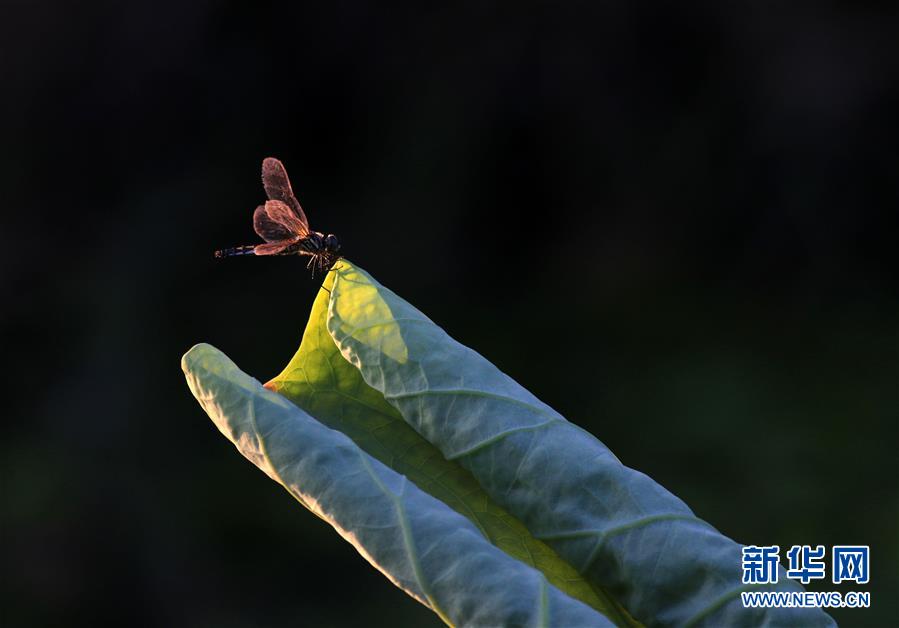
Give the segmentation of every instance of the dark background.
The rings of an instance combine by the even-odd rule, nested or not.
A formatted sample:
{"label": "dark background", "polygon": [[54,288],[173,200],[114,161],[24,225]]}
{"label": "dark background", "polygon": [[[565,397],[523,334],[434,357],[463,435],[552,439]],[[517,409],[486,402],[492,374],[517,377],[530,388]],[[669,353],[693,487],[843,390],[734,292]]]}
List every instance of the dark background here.
{"label": "dark background", "polygon": [[437,625],[436,617],[394,588],[331,530],[233,451],[193,400],[179,368],[180,355],[197,341],[211,342],[263,382],[277,373],[296,349],[316,287],[298,258],[212,260],[213,249],[256,242],[250,214],[263,195],[257,171],[265,155],[283,158],[315,228],[339,234],[349,257],[572,420],[596,434],[628,465],[647,472],[730,537],[753,544],[871,544],[871,585],[839,588],[871,591],[874,608],[832,613],[844,626],[885,626],[899,616],[899,462],[899,349],[897,113],[899,109],[899,15],[893,2],[573,3],[400,9],[360,3],[258,3],[249,11],[234,2],[35,3],[4,2],[0,30],[3,243],[0,252],[4,362],[3,612],[9,625],[268,626]]}

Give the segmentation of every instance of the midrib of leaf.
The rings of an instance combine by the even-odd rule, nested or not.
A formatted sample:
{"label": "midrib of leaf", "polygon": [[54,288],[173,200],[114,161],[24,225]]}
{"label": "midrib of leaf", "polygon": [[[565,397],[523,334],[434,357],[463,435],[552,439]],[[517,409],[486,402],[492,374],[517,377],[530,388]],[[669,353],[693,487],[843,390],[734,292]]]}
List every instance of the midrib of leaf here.
{"label": "midrib of leaf", "polygon": [[365,451],[396,471],[405,475],[421,489],[436,497],[473,522],[492,543],[513,557],[541,571],[552,584],[567,594],[589,605],[620,626],[640,626],[607,592],[584,579],[575,568],[560,557],[548,545],[533,537],[522,523],[492,501],[469,472],[455,462],[446,460],[438,450],[410,427],[380,393],[367,385],[357,369],[343,358],[327,330],[327,314],[335,273],[329,273],[314,304],[299,350],[280,374],[265,385],[291,400],[327,426],[345,433]]}

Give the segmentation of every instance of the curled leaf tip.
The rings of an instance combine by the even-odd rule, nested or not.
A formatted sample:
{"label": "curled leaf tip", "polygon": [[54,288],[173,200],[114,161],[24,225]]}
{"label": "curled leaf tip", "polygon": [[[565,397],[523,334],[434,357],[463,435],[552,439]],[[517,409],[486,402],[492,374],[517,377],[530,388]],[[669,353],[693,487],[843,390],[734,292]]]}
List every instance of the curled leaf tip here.
{"label": "curled leaf tip", "polygon": [[196,367],[201,365],[211,357],[226,357],[223,353],[208,343],[197,343],[192,347],[182,356],[181,363],[182,370],[186,375],[192,372]]}

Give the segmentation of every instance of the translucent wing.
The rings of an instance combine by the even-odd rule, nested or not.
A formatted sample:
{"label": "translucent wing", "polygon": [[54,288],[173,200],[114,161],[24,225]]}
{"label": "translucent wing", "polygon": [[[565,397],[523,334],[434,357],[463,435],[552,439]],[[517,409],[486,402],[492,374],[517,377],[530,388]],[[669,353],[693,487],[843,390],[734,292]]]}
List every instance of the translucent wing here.
{"label": "translucent wing", "polygon": [[285,241],[271,242],[255,246],[254,251],[255,255],[275,255],[281,252],[295,243],[295,240],[283,240]]}
{"label": "translucent wing", "polygon": [[269,199],[275,201],[281,201],[289,207],[298,220],[305,224],[308,232],[308,220],[300,204],[294,195],[286,170],[281,162],[277,158],[269,157],[263,160],[262,169],[262,178],[265,191]]}
{"label": "translucent wing", "polygon": [[283,202],[269,200],[262,206],[258,207],[254,215],[254,228],[260,236],[269,241],[301,238],[309,235],[309,229],[307,224],[299,220],[288,206]]}
{"label": "translucent wing", "polygon": [[[256,208],[253,218],[254,229],[258,235],[268,242],[273,242],[295,238],[298,234],[291,231],[290,227],[282,223],[274,220],[270,217],[265,205],[261,205]],[[276,213],[279,217],[281,213]]]}

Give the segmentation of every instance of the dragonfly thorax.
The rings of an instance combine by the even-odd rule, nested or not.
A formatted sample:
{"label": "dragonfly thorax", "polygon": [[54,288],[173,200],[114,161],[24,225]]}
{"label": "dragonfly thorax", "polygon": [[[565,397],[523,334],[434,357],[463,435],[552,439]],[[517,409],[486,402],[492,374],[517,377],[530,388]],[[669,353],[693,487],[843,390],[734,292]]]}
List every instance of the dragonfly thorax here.
{"label": "dragonfly thorax", "polygon": [[309,267],[313,268],[313,275],[316,269],[330,269],[341,256],[339,252],[341,247],[336,237],[332,234],[325,235],[319,232],[311,231],[283,254],[297,254],[310,256]]}
{"label": "dragonfly thorax", "polygon": [[311,252],[315,252],[326,251],[332,253],[337,253],[340,249],[340,245],[335,235],[312,231],[300,240],[301,248]]}

